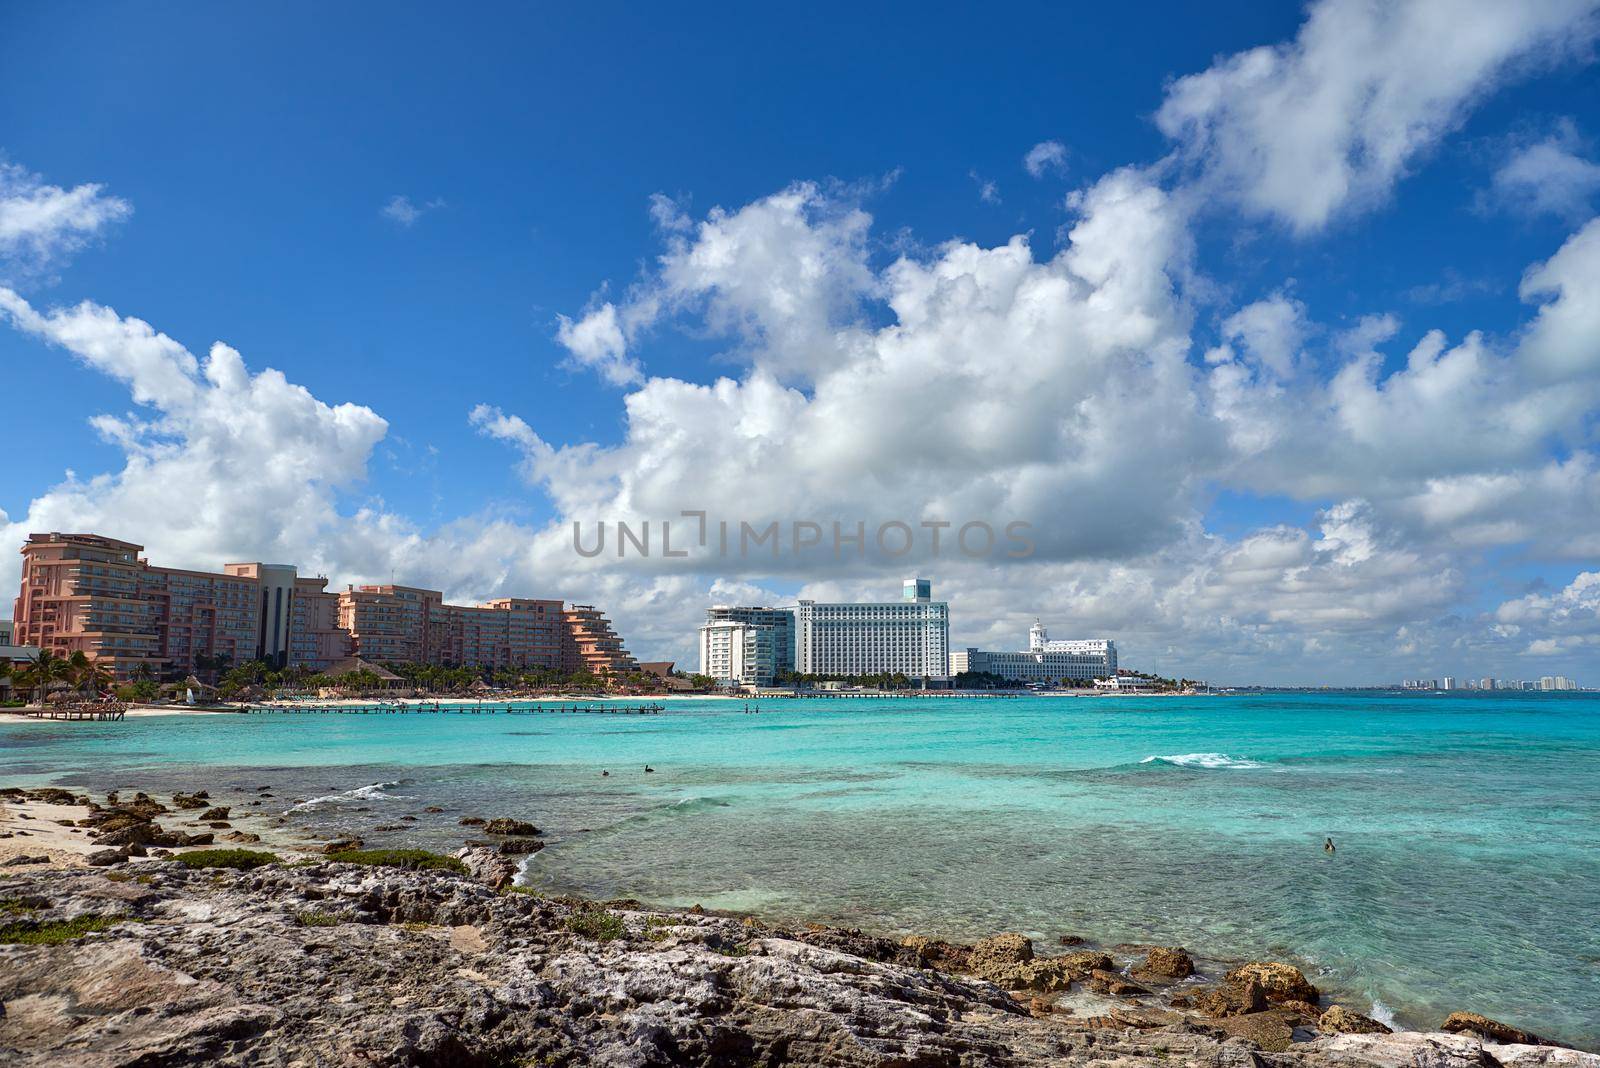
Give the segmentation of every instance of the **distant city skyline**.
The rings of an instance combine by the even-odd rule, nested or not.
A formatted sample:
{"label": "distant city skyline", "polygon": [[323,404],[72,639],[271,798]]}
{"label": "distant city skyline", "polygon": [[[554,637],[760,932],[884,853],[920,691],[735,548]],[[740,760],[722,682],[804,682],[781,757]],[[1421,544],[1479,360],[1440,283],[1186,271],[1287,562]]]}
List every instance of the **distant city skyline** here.
{"label": "distant city skyline", "polygon": [[[1110,636],[1129,665],[1219,683],[1379,684],[1449,674],[1600,679],[1600,320],[1600,75],[1592,1],[1365,4],[1316,0],[1304,5],[1049,7],[892,9],[825,4],[800,24],[773,11],[628,10],[523,7],[474,21],[399,6],[381,20],[353,8],[12,5],[0,42],[0,350],[11,461],[0,470],[0,590],[13,590],[29,533],[95,530],[201,569],[276,559],[357,587],[406,580],[468,605],[545,589],[606,608],[638,657],[691,663],[705,605],[870,601],[909,570],[932,575],[950,605],[950,647],[1015,650],[1036,616],[1074,634]],[[685,513],[784,540],[678,554]],[[580,555],[600,523],[673,535],[672,553]]]}
{"label": "distant city skyline", "polygon": [[1559,691],[1580,690],[1585,688],[1576,680],[1563,675],[1547,675],[1534,679],[1503,679],[1486,676],[1479,678],[1459,678],[1449,675],[1433,679],[1407,679],[1402,681],[1401,686],[1406,689],[1426,689],[1447,691],[1464,690],[1493,691]]}

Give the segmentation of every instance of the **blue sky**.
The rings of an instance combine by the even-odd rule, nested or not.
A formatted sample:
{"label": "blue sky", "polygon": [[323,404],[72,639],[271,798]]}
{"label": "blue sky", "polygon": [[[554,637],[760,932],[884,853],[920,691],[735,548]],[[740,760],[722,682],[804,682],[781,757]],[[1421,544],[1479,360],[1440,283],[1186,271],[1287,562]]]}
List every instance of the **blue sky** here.
{"label": "blue sky", "polygon": [[[1478,330],[1495,369],[1478,376],[1480,392],[1549,409],[1516,365],[1539,305],[1518,295],[1523,276],[1580,237],[1593,212],[1600,115],[1592,4],[1554,0],[1519,15],[1480,9],[1506,25],[1488,48],[1451,28],[1475,15],[1419,0],[1374,14],[1361,4],[1112,7],[923,5],[914,12],[839,4],[779,15],[731,5],[683,9],[487,7],[466,18],[431,7],[21,6],[0,13],[0,145],[14,198],[94,184],[126,208],[50,246],[13,245],[0,280],[37,313],[87,302],[149,323],[200,358],[220,339],[256,374],[273,367],[325,406],[358,405],[386,422],[343,443],[338,488],[283,473],[255,516],[154,514],[113,533],[198,563],[290,553],[346,582],[404,573],[464,596],[543,591],[606,601],[639,653],[686,656],[696,613],[714,597],[890,591],[913,562],[955,597],[957,643],[1017,643],[1033,616],[1111,636],[1172,668],[1245,680],[1372,681],[1415,675],[1572,673],[1600,683],[1591,518],[1597,481],[1573,473],[1593,448],[1596,342],[1578,322],[1580,353],[1557,385],[1575,408],[1496,460],[1464,455],[1504,426],[1480,397],[1464,397],[1452,423],[1448,378],[1418,388],[1432,406],[1415,423],[1461,441],[1435,458],[1417,441],[1339,443],[1329,430],[1360,421],[1329,392],[1360,323],[1393,317],[1374,351],[1381,383],[1433,329],[1453,348]],[[793,477],[808,513],[857,515],[846,470],[673,466],[673,442],[640,429],[655,418],[702,418],[662,398],[668,382],[772,375],[808,402],[826,396],[840,363],[814,346],[884,344],[899,325],[892,264],[935,264],[954,242],[990,250],[1026,234],[1034,269],[1059,261],[1111,177],[1128,168],[1174,218],[1161,332],[1090,358],[1063,339],[1060,410],[1142,402],[1067,389],[1075,376],[1186,368],[1191,380],[1118,431],[1122,441],[1191,403],[1198,414],[1152,455],[1125,454],[1041,476],[1007,447],[974,445],[972,461],[867,464],[900,512],[938,503],[1060,526],[1091,524],[1075,500],[1118,521],[1061,535],[1035,565],[1008,570],[920,559],[833,571],[702,562],[695,567],[580,568],[556,536],[574,518],[671,515],[675,505],[762,498],[745,480]],[[103,520],[118,486],[80,489],[94,475],[130,487],[128,442],[87,423],[101,413],[151,420],[123,374],[85,358],[69,338],[14,322],[0,333],[4,393],[14,436],[44,443],[0,469],[0,509],[17,532],[34,521]],[[826,339],[804,322],[806,353],[779,353],[770,296],[740,283],[804,253],[794,234],[843,257],[819,299]],[[1212,373],[1236,365],[1304,410],[1269,447],[1241,448]],[[1323,150],[1352,167],[1351,190],[1315,205],[1256,173],[1282,144],[1327,129]],[[267,420],[254,450],[222,458],[175,417],[142,439],[189,455],[188,477],[236,479],[299,424]],[[609,303],[623,316],[630,381],[608,380],[607,361],[562,342],[560,315],[577,324]],[[1268,376],[1234,316],[1269,301],[1292,319],[1293,352]],[[1562,488],[1490,493],[1525,521],[1453,506],[1494,478],[1525,487],[1546,477]],[[1342,504],[1378,549],[1342,559],[1324,524]],[[952,392],[899,392],[929,427],[952,424]],[[719,234],[750,259],[713,278],[693,266]],[[928,352],[964,343],[1000,377],[1017,361],[956,328]],[[1265,81],[1246,86],[1228,64],[1258,46],[1279,50]],[[817,184],[784,218],[765,230],[758,209],[798,181]],[[805,437],[754,436],[790,454],[836,429],[813,404]],[[1040,419],[1033,451],[1098,447]],[[1379,479],[1362,467],[1394,449],[1416,454],[1404,477]],[[522,424],[513,434],[468,419],[483,404]],[[1034,176],[1024,156],[1049,141],[1061,147]],[[1392,597],[1404,573],[1435,594]],[[1346,597],[1349,619],[1306,607]],[[1177,78],[1211,76],[1186,103]],[[955,365],[927,356],[935,388]],[[1250,110],[1280,90],[1285,102],[1269,116]],[[296,438],[310,471],[320,438]],[[871,223],[828,229],[852,210]],[[1266,544],[1276,572],[1249,562]],[[1178,103],[1201,110],[1185,133]],[[994,491],[951,497],[957,483]]]}

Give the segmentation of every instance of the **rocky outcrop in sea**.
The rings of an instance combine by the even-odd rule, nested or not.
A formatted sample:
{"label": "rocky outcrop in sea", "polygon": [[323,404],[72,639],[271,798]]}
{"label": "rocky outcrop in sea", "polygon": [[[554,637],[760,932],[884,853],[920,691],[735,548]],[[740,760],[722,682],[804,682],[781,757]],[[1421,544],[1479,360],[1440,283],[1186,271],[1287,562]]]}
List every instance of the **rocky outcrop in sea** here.
{"label": "rocky outcrop in sea", "polygon": [[1169,946],[1121,957],[1089,949],[1042,957],[1027,938],[1006,934],[968,947],[924,939],[895,940],[825,927],[775,928],[751,918],[545,898],[508,887],[509,859],[488,848],[467,850],[435,871],[312,859],[240,869],[149,859],[104,867],[0,873],[0,1063],[25,1068],[200,1066],[616,1066],[805,1064],[884,1068],[978,1066],[1202,1064],[1222,1068],[1565,1066],[1600,1068],[1598,1056],[1523,1040],[1501,1045],[1481,1037],[1495,1022],[1461,1016],[1458,1033],[1395,1033],[1346,1007],[1317,1005],[1315,989],[1290,966],[1259,961],[1212,980],[1196,976],[1188,954]]}

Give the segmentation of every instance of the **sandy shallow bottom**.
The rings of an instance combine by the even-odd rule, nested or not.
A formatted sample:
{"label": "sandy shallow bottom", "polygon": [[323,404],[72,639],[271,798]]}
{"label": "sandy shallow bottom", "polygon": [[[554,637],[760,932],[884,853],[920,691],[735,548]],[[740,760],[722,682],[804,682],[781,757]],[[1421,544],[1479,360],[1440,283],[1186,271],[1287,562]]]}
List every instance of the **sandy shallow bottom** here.
{"label": "sandy shallow bottom", "polygon": [[[91,813],[87,806],[0,798],[0,869],[19,870],[84,867],[88,854],[107,848],[91,837],[87,828],[74,825]],[[240,810],[236,802],[231,813],[227,828],[215,828],[194,818],[201,810],[175,811],[155,818],[164,829],[195,833],[212,832],[216,839],[212,846],[196,846],[187,848],[241,847],[265,849],[280,853],[314,855],[320,852],[325,839],[302,828],[281,825],[277,809]],[[225,840],[223,836],[234,830],[259,835],[259,843],[243,843]],[[150,858],[129,858],[133,864]],[[18,863],[25,858],[35,859],[35,863]],[[173,853],[185,852],[185,848],[170,849]]]}
{"label": "sandy shallow bottom", "polygon": [[72,867],[84,865],[84,856],[95,847],[83,828],[64,826],[63,821],[75,822],[87,814],[87,809],[79,806],[46,804],[39,802],[0,803],[0,866],[21,857],[47,857],[48,861],[40,867]]}

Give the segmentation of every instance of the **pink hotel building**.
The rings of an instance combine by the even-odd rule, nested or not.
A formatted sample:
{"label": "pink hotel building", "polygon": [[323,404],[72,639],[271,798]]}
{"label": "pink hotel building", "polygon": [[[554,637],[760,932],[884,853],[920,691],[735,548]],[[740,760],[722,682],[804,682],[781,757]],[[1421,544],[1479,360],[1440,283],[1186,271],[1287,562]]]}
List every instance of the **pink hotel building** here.
{"label": "pink hotel building", "polygon": [[31,534],[23,548],[22,582],[14,613],[16,644],[38,646],[64,656],[81,650],[125,680],[146,664],[155,677],[193,672],[200,657],[221,657],[231,665],[253,660],[320,671],[354,655],[376,663],[401,661],[490,668],[537,667],[604,674],[638,670],[605,616],[589,605],[566,606],[559,600],[502,598],[476,606],[447,605],[438,591],[391,585],[363,585],[329,593],[326,578],[300,576],[293,565],[228,564],[218,573],[155,567],[142,558],[140,545],[91,534]]}

